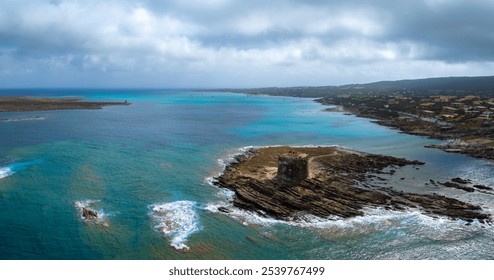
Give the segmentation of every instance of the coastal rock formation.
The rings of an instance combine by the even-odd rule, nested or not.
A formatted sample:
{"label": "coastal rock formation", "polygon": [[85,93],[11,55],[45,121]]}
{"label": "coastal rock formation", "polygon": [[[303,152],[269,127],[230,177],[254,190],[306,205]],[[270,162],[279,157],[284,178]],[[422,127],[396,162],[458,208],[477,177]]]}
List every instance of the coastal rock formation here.
{"label": "coastal rock formation", "polygon": [[451,178],[451,182],[438,182],[438,184],[448,188],[454,188],[468,192],[475,192],[475,190],[478,190],[484,193],[494,195],[494,193],[486,191],[490,191],[494,190],[490,187],[482,185],[477,184],[473,184],[471,180],[467,180],[457,177],[452,179]]}
{"label": "coastal rock formation", "polygon": [[[476,219],[483,222],[492,220],[490,215],[483,212],[481,208],[455,199],[436,194],[416,194],[400,192],[389,188],[376,187],[366,183],[369,173],[382,173],[386,167],[401,167],[407,165],[422,165],[422,162],[380,155],[362,153],[333,147],[269,147],[260,149],[251,149],[244,155],[237,156],[236,161],[227,166],[223,174],[216,178],[216,184],[220,187],[231,189],[235,194],[233,204],[237,207],[286,220],[297,220],[303,215],[308,214],[324,218],[333,217],[347,218],[364,215],[364,208],[382,208],[392,210],[403,210],[409,208],[416,208],[433,216],[437,215],[469,221]],[[303,162],[307,163],[306,170]]]}

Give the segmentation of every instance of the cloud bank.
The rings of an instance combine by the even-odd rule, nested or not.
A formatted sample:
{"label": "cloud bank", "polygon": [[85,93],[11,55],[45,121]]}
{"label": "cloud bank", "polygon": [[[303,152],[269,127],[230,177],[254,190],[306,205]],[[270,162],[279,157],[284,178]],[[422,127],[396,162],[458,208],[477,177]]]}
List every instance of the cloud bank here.
{"label": "cloud bank", "polygon": [[216,0],[203,1],[195,0],[114,0],[107,1],[85,0],[3,0],[0,12],[0,87],[231,87],[321,85],[334,85],[357,82],[438,76],[492,75],[494,63],[494,2],[487,0],[469,1],[465,0],[367,1],[346,0],[342,1],[315,0],[311,1],[281,0],[266,1]]}

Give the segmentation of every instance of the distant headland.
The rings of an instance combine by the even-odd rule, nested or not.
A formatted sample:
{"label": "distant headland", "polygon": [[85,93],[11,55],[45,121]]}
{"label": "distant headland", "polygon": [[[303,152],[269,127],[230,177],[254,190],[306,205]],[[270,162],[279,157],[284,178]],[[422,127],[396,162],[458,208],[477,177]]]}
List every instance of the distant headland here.
{"label": "distant headland", "polygon": [[35,111],[65,110],[78,109],[101,109],[106,106],[125,105],[129,105],[128,101],[120,102],[90,102],[75,98],[44,98],[22,97],[0,97],[0,112],[12,112]]}
{"label": "distant headland", "polygon": [[339,86],[299,87],[281,88],[277,87],[245,89],[222,89],[213,91],[220,91],[281,96],[304,97],[317,98],[317,102],[331,107],[326,110],[352,113],[360,117],[375,119],[378,124],[399,129],[400,131],[410,134],[424,136],[447,141],[439,145],[431,145],[430,148],[438,148],[448,152],[465,154],[474,157],[494,160],[494,76],[482,76],[480,77],[449,77],[392,81],[385,81],[363,84],[351,84]]}

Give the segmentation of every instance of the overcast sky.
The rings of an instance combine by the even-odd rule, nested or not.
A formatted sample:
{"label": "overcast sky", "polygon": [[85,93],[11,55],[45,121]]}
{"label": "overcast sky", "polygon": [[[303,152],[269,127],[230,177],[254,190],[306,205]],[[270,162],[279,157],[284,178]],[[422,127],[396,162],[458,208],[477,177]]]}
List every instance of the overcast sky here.
{"label": "overcast sky", "polygon": [[367,1],[345,0],[340,1],[326,0],[301,1],[289,0],[86,0],[0,0],[0,87],[234,87],[332,85],[424,77],[494,75],[494,0],[387,0]]}

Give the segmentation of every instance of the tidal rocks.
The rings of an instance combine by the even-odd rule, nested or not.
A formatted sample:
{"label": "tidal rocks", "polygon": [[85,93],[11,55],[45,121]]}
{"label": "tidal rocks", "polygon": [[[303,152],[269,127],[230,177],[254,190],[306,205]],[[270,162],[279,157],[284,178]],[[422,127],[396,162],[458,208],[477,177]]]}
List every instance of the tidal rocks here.
{"label": "tidal rocks", "polygon": [[218,207],[218,211],[225,213],[231,213],[231,210],[225,207]]}
{"label": "tidal rocks", "polygon": [[493,190],[493,188],[483,185],[476,184],[472,186],[474,187],[474,188],[482,190]]}
{"label": "tidal rocks", "polygon": [[476,190],[472,187],[470,187],[458,184],[459,183],[448,182],[444,182],[446,183],[439,183],[442,185],[449,188],[454,188],[466,191],[467,192],[473,192]]}
{"label": "tidal rocks", "polygon": [[427,148],[437,148],[449,153],[456,153],[465,154],[473,157],[492,160],[494,159],[494,147],[491,147],[474,143],[470,143],[466,145],[465,144],[461,145],[457,144],[434,144],[424,146]]}
{"label": "tidal rocks", "polygon": [[[468,192],[474,192],[477,188],[477,190],[484,191],[493,190],[492,188],[484,185],[476,184],[472,184],[472,181],[457,177],[452,179],[451,178],[451,182],[443,182],[445,183],[437,182],[441,185],[450,188],[454,188],[462,190]],[[487,192],[483,192],[486,193],[491,194],[493,193]]]}
{"label": "tidal rocks", "polygon": [[98,212],[89,208],[83,207],[82,210],[82,217],[86,220],[93,220],[97,219],[99,215]]}
{"label": "tidal rocks", "polygon": [[[271,147],[251,150],[245,155],[237,157],[235,162],[226,167],[224,173],[217,178],[216,185],[233,190],[235,194],[233,204],[237,207],[269,215],[279,219],[290,220],[298,219],[301,215],[308,214],[324,218],[333,217],[339,217],[346,218],[364,215],[364,208],[378,208],[394,210],[402,210],[408,208],[417,208],[427,214],[445,216],[455,219],[490,221],[490,215],[483,212],[481,208],[455,199],[436,194],[425,195],[400,192],[396,191],[391,188],[383,188],[366,183],[369,173],[383,173],[384,168],[391,167],[395,169],[407,165],[422,165],[422,162],[387,156],[363,153],[341,149],[334,147],[283,147]],[[305,154],[307,159],[307,178],[301,179],[296,172],[294,181],[286,176],[290,177],[289,173],[281,172],[284,176],[279,176],[278,166],[280,160],[284,161],[285,154]]]}
{"label": "tidal rocks", "polygon": [[451,179],[451,181],[456,183],[463,184],[467,184],[472,182],[470,180],[466,180],[458,177],[454,177],[456,178]]}

